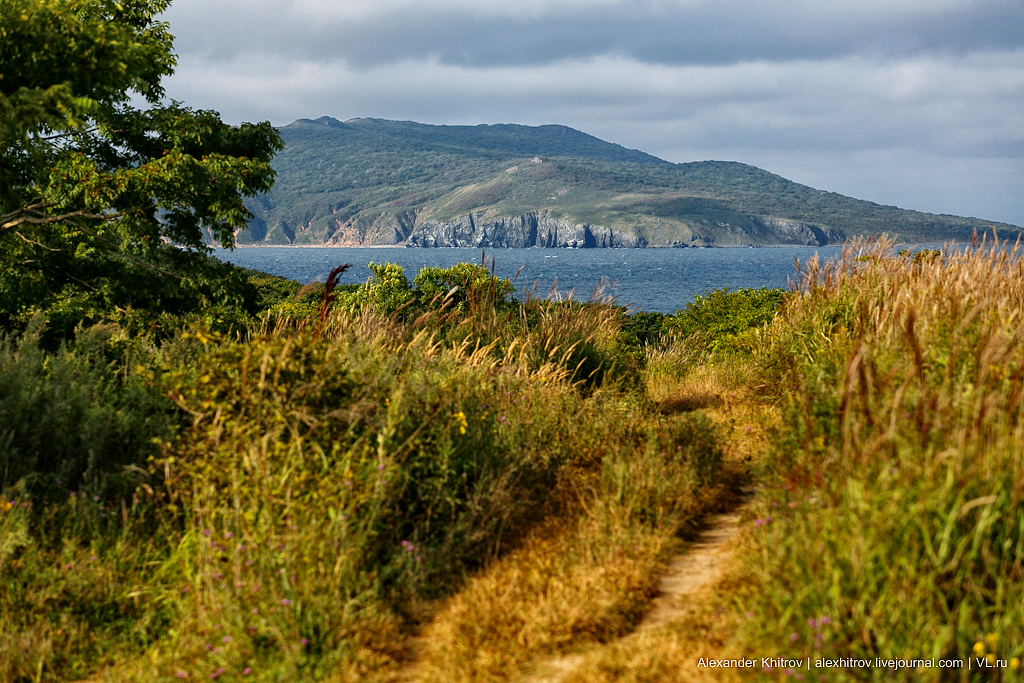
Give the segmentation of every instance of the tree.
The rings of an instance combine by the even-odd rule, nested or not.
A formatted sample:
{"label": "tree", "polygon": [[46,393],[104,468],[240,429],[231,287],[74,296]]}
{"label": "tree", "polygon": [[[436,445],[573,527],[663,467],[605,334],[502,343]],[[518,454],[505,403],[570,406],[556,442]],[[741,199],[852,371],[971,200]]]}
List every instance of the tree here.
{"label": "tree", "polygon": [[208,241],[232,247],[236,231],[245,227],[250,217],[241,200],[268,190],[274,178],[269,160],[284,144],[269,123],[226,125],[217,112],[190,109],[177,102],[165,103],[161,80],[172,73],[175,63],[168,25],[156,19],[171,0],[4,0],[0,5],[0,327],[18,326],[32,311],[43,310],[51,319],[51,325],[65,330],[83,319],[134,310],[187,312],[232,295],[231,268],[209,257]]}

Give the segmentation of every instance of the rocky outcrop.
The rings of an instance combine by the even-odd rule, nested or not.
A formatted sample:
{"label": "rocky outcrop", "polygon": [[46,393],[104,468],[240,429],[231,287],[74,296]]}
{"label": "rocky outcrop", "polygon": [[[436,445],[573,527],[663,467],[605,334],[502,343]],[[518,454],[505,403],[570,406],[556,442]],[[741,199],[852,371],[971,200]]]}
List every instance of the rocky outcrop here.
{"label": "rocky outcrop", "polygon": [[611,248],[630,248],[647,246],[646,241],[637,233],[611,229],[603,226],[576,223],[568,220],[551,218],[546,212],[538,213],[527,213],[511,217],[495,217],[487,218],[477,213],[471,213],[452,221],[428,220],[418,223],[408,237],[407,245],[418,247],[461,247],[524,248],[528,247]]}
{"label": "rocky outcrop", "polygon": [[814,246],[818,246],[845,241],[845,235],[831,228],[824,228],[800,222],[775,218],[754,218],[755,222],[764,228],[767,233],[774,236],[780,244],[790,244]]}

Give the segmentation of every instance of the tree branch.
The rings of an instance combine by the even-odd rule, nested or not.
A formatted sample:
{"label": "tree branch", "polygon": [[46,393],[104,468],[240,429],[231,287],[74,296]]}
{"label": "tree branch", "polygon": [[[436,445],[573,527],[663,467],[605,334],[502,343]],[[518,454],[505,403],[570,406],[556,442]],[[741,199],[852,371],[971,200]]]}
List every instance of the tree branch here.
{"label": "tree branch", "polygon": [[[0,218],[3,222],[0,226],[0,230],[6,230],[15,228],[23,224],[43,225],[66,221],[70,223],[72,218],[84,218],[107,221],[119,218],[122,213],[100,214],[94,214],[86,210],[81,210],[64,214],[49,216],[42,211],[29,207],[25,207]],[[44,209],[51,205],[41,205]]]}
{"label": "tree branch", "polygon": [[114,242],[86,228],[74,220],[68,220],[67,222],[74,226],[83,233],[115,249],[117,253],[138,265],[151,269],[163,275],[174,278],[180,281],[185,278],[173,272],[165,270],[146,261],[138,258],[124,251],[120,251],[119,246]]}

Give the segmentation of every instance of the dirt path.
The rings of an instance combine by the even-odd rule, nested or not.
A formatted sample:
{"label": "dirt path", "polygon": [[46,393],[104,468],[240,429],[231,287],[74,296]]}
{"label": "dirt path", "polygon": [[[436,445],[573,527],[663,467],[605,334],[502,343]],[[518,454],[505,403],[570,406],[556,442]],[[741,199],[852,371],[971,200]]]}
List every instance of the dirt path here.
{"label": "dirt path", "polygon": [[[695,596],[721,579],[735,548],[731,542],[738,533],[740,519],[753,499],[749,492],[740,504],[731,511],[711,516],[684,553],[673,559],[659,584],[659,594],[653,601],[652,608],[645,616],[635,631],[622,639],[627,640],[645,631],[670,623],[684,614],[688,597]],[[558,683],[579,667],[589,654],[605,646],[595,646],[584,652],[559,656],[542,662],[533,676],[524,679],[524,683]]]}

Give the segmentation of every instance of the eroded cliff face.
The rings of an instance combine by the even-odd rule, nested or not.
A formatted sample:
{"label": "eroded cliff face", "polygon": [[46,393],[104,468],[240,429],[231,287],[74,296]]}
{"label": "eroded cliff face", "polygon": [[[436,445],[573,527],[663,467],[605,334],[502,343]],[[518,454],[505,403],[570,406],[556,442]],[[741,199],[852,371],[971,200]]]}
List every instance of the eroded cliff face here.
{"label": "eroded cliff face", "polygon": [[838,231],[790,220],[735,214],[713,222],[705,219],[690,224],[675,221],[665,224],[658,217],[641,226],[620,229],[552,217],[547,211],[530,212],[512,216],[497,216],[492,212],[471,212],[452,220],[423,219],[419,210],[409,210],[368,216],[364,214],[345,221],[336,219],[320,229],[305,224],[294,230],[283,224],[268,227],[264,224],[257,224],[242,242],[272,244],[299,244],[333,246],[375,246],[398,245],[429,248],[453,247],[492,248],[614,248],[773,245],[787,244],[817,246],[845,241],[845,236]]}
{"label": "eroded cliff face", "polygon": [[778,239],[780,244],[789,244],[813,246],[822,246],[826,244],[845,241],[845,236],[841,233],[830,228],[823,228],[794,221],[772,218],[756,218],[756,222],[764,226],[767,231]]}
{"label": "eroded cliff face", "polygon": [[528,247],[611,248],[631,248],[649,246],[639,234],[552,218],[545,213],[527,213],[512,217],[484,218],[481,214],[471,213],[452,221],[425,220],[417,224],[407,239],[408,246],[427,247],[461,247],[524,248]]}

